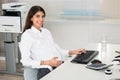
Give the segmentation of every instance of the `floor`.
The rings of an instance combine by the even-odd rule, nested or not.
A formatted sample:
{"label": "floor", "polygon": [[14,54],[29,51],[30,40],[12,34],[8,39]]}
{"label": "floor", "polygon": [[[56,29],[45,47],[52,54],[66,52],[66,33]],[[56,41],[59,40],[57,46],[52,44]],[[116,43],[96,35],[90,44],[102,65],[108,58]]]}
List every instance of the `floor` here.
{"label": "floor", "polygon": [[0,80],[23,80],[23,78],[24,77],[15,75],[7,74],[0,73]]}
{"label": "floor", "polygon": [[[16,69],[17,67],[17,73],[20,73],[22,75],[18,75],[12,74],[4,73],[6,70],[5,61],[4,60],[0,60],[0,80],[23,80],[23,74],[22,76],[23,70],[23,68],[21,64],[15,64],[17,65]],[[4,72],[3,73],[3,71],[4,71]]]}

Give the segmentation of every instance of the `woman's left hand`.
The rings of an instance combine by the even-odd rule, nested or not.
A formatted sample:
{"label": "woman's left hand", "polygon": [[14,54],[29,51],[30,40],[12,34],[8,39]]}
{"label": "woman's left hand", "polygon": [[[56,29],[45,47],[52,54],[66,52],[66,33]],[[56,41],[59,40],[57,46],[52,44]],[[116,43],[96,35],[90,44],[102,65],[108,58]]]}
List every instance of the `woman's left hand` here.
{"label": "woman's left hand", "polygon": [[87,53],[86,52],[86,50],[84,49],[78,49],[76,50],[70,50],[69,53],[70,55],[75,54]]}

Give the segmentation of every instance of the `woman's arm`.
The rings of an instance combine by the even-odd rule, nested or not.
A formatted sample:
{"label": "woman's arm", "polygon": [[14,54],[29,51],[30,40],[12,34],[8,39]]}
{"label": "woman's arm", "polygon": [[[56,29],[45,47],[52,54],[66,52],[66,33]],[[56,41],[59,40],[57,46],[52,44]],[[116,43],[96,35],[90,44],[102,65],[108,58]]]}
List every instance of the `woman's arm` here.
{"label": "woman's arm", "polygon": [[24,66],[35,68],[39,68],[40,66],[40,61],[34,60],[31,58],[31,54],[30,50],[33,43],[33,42],[30,36],[28,35],[30,34],[24,34],[21,36],[21,40],[19,44],[19,48],[21,53],[21,62],[23,65]]}
{"label": "woman's arm", "polygon": [[75,50],[69,50],[69,55],[77,54],[86,53],[86,50],[84,49],[77,49]]}

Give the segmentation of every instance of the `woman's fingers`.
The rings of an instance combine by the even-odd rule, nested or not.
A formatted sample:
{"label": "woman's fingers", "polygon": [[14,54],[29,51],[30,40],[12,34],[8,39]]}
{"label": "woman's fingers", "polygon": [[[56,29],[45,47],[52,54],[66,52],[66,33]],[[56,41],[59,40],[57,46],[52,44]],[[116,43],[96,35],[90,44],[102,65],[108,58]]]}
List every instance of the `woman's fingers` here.
{"label": "woman's fingers", "polygon": [[56,67],[60,65],[61,63],[62,65],[62,61],[57,59],[59,58],[58,57],[54,57],[50,60],[51,66],[52,66]]}

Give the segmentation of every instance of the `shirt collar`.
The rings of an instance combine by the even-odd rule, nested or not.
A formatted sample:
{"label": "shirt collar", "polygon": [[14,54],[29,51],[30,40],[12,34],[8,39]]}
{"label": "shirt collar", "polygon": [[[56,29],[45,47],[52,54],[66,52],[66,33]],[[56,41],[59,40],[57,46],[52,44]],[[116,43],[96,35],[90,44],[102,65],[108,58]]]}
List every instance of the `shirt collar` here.
{"label": "shirt collar", "polygon": [[[30,28],[36,33],[40,33],[40,31],[33,26]],[[41,30],[43,30],[42,27]]]}

